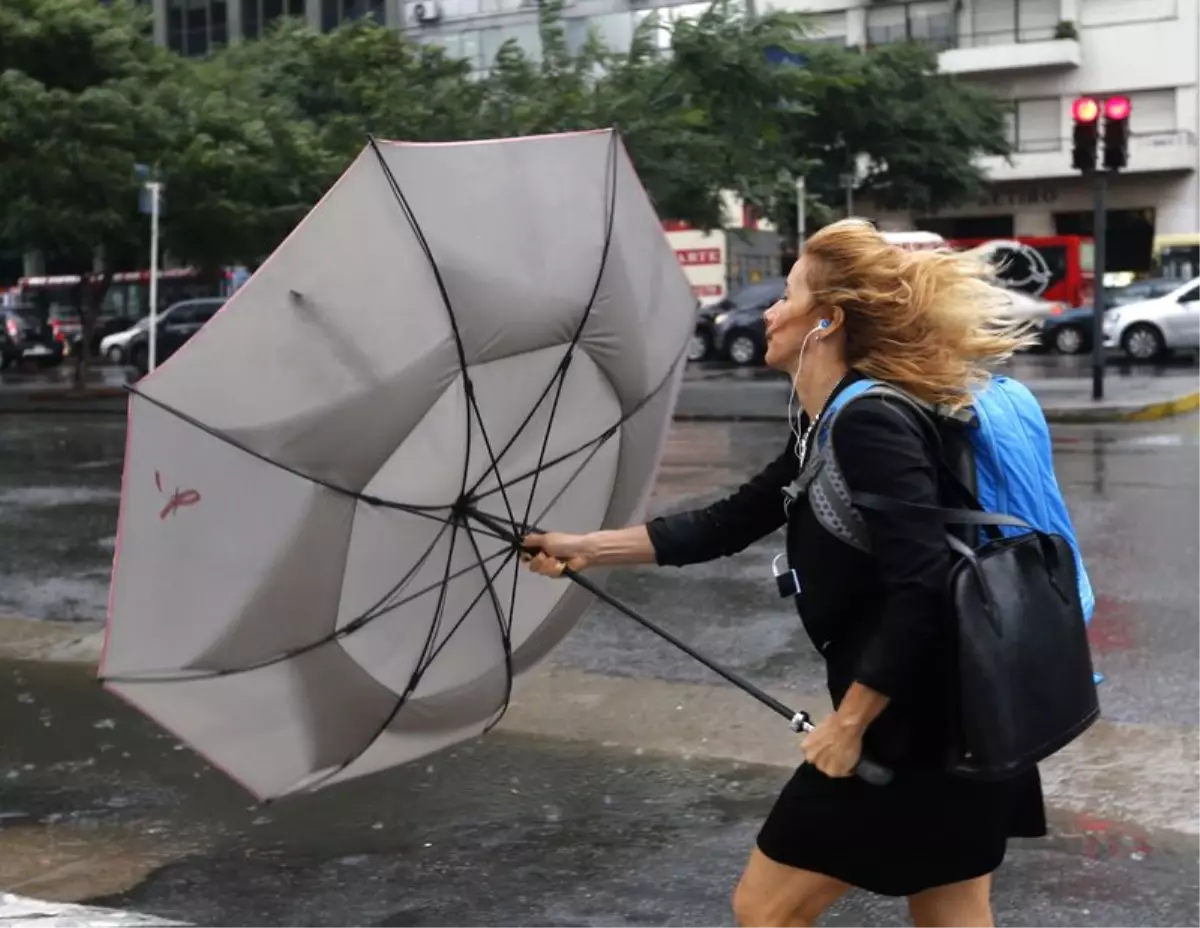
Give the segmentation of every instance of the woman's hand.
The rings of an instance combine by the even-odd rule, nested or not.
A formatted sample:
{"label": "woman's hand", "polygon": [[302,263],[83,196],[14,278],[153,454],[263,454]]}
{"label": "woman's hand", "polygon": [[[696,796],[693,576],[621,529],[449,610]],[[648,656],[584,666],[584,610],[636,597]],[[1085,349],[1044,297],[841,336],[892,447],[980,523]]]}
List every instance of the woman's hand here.
{"label": "woman's hand", "polygon": [[828,777],[841,778],[852,776],[862,755],[863,729],[859,724],[849,724],[835,712],[824,719],[802,740],[801,746],[807,761]]}
{"label": "woman's hand", "polygon": [[596,553],[594,534],[572,534],[551,532],[546,534],[532,533],[523,538],[523,546],[538,549],[538,553],[534,555],[522,554],[522,558],[532,571],[550,577],[560,577],[567,566],[574,571],[582,571],[594,560]]}

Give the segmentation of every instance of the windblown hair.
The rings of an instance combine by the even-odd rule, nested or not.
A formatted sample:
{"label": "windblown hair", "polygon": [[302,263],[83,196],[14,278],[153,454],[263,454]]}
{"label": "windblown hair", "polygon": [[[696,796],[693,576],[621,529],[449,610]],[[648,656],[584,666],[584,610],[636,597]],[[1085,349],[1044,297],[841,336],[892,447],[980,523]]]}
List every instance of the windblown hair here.
{"label": "windblown hair", "polygon": [[809,287],[816,307],[826,313],[837,307],[843,309],[847,364],[867,375],[893,384],[927,402],[957,409],[969,403],[971,388],[988,380],[988,367],[1011,356],[1014,351],[1035,342],[1027,324],[1012,321],[1010,297],[992,282],[995,270],[983,257],[942,249],[909,251],[888,242],[869,222],[849,218],[825,227],[804,243]]}

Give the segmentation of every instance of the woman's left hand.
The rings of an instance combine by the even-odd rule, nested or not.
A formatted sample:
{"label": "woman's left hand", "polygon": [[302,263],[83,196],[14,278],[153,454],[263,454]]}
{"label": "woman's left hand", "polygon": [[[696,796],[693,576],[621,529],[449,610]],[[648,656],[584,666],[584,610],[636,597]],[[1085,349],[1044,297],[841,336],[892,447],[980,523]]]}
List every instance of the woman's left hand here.
{"label": "woman's left hand", "polygon": [[835,712],[824,719],[802,739],[801,746],[807,761],[828,777],[845,778],[853,775],[862,754],[863,731],[858,726],[846,724]]}

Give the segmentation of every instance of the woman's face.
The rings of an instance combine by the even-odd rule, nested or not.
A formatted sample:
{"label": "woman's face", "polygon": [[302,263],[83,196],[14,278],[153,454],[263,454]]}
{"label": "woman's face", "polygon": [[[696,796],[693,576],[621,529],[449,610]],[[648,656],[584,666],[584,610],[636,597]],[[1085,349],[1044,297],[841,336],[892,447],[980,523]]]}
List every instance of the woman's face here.
{"label": "woman's face", "polygon": [[767,311],[764,317],[767,338],[766,363],[777,370],[793,373],[805,339],[817,323],[819,316],[812,304],[812,296],[807,284],[807,271],[806,258],[802,257],[794,265],[788,276],[784,297]]}

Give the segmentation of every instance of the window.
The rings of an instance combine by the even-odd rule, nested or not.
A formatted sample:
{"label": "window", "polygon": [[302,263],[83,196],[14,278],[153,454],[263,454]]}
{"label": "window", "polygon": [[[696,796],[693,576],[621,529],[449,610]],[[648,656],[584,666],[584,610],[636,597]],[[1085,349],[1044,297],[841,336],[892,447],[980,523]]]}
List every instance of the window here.
{"label": "window", "polygon": [[867,9],[867,40],[869,45],[879,45],[913,40],[925,42],[939,48],[948,48],[955,44],[955,16],[949,0],[920,0],[916,2],[874,6]]}
{"label": "window", "polygon": [[1047,41],[1054,38],[1058,23],[1062,17],[1059,0],[988,0],[971,5],[971,33],[965,43],[972,47],[1011,44],[1030,41]]}
{"label": "window", "polygon": [[811,16],[808,33],[806,41],[832,44],[844,46],[847,41],[847,12],[841,12]]}
{"label": "window", "polygon": [[1200,285],[1194,286],[1179,297],[1178,302],[1181,303],[1192,303],[1200,300]]}
{"label": "window", "polygon": [[[242,33],[244,38],[259,38],[274,20],[283,15],[304,19],[306,15],[305,0],[235,0],[241,3],[242,13]],[[323,0],[322,11],[322,20],[325,16],[327,0]]]}
{"label": "window", "polygon": [[1015,114],[1015,146],[1017,151],[1022,153],[1056,151],[1062,147],[1061,138],[1061,122],[1063,101],[1059,98],[1041,98],[1016,101]]}
{"label": "window", "polygon": [[227,40],[227,9],[225,0],[168,0],[167,20],[168,48],[180,54],[191,57],[205,56],[214,47],[225,44]]}
{"label": "window", "polygon": [[1131,134],[1146,135],[1174,133],[1178,126],[1176,116],[1176,88],[1165,88],[1128,94],[1131,106],[1129,118],[1129,127]]}

